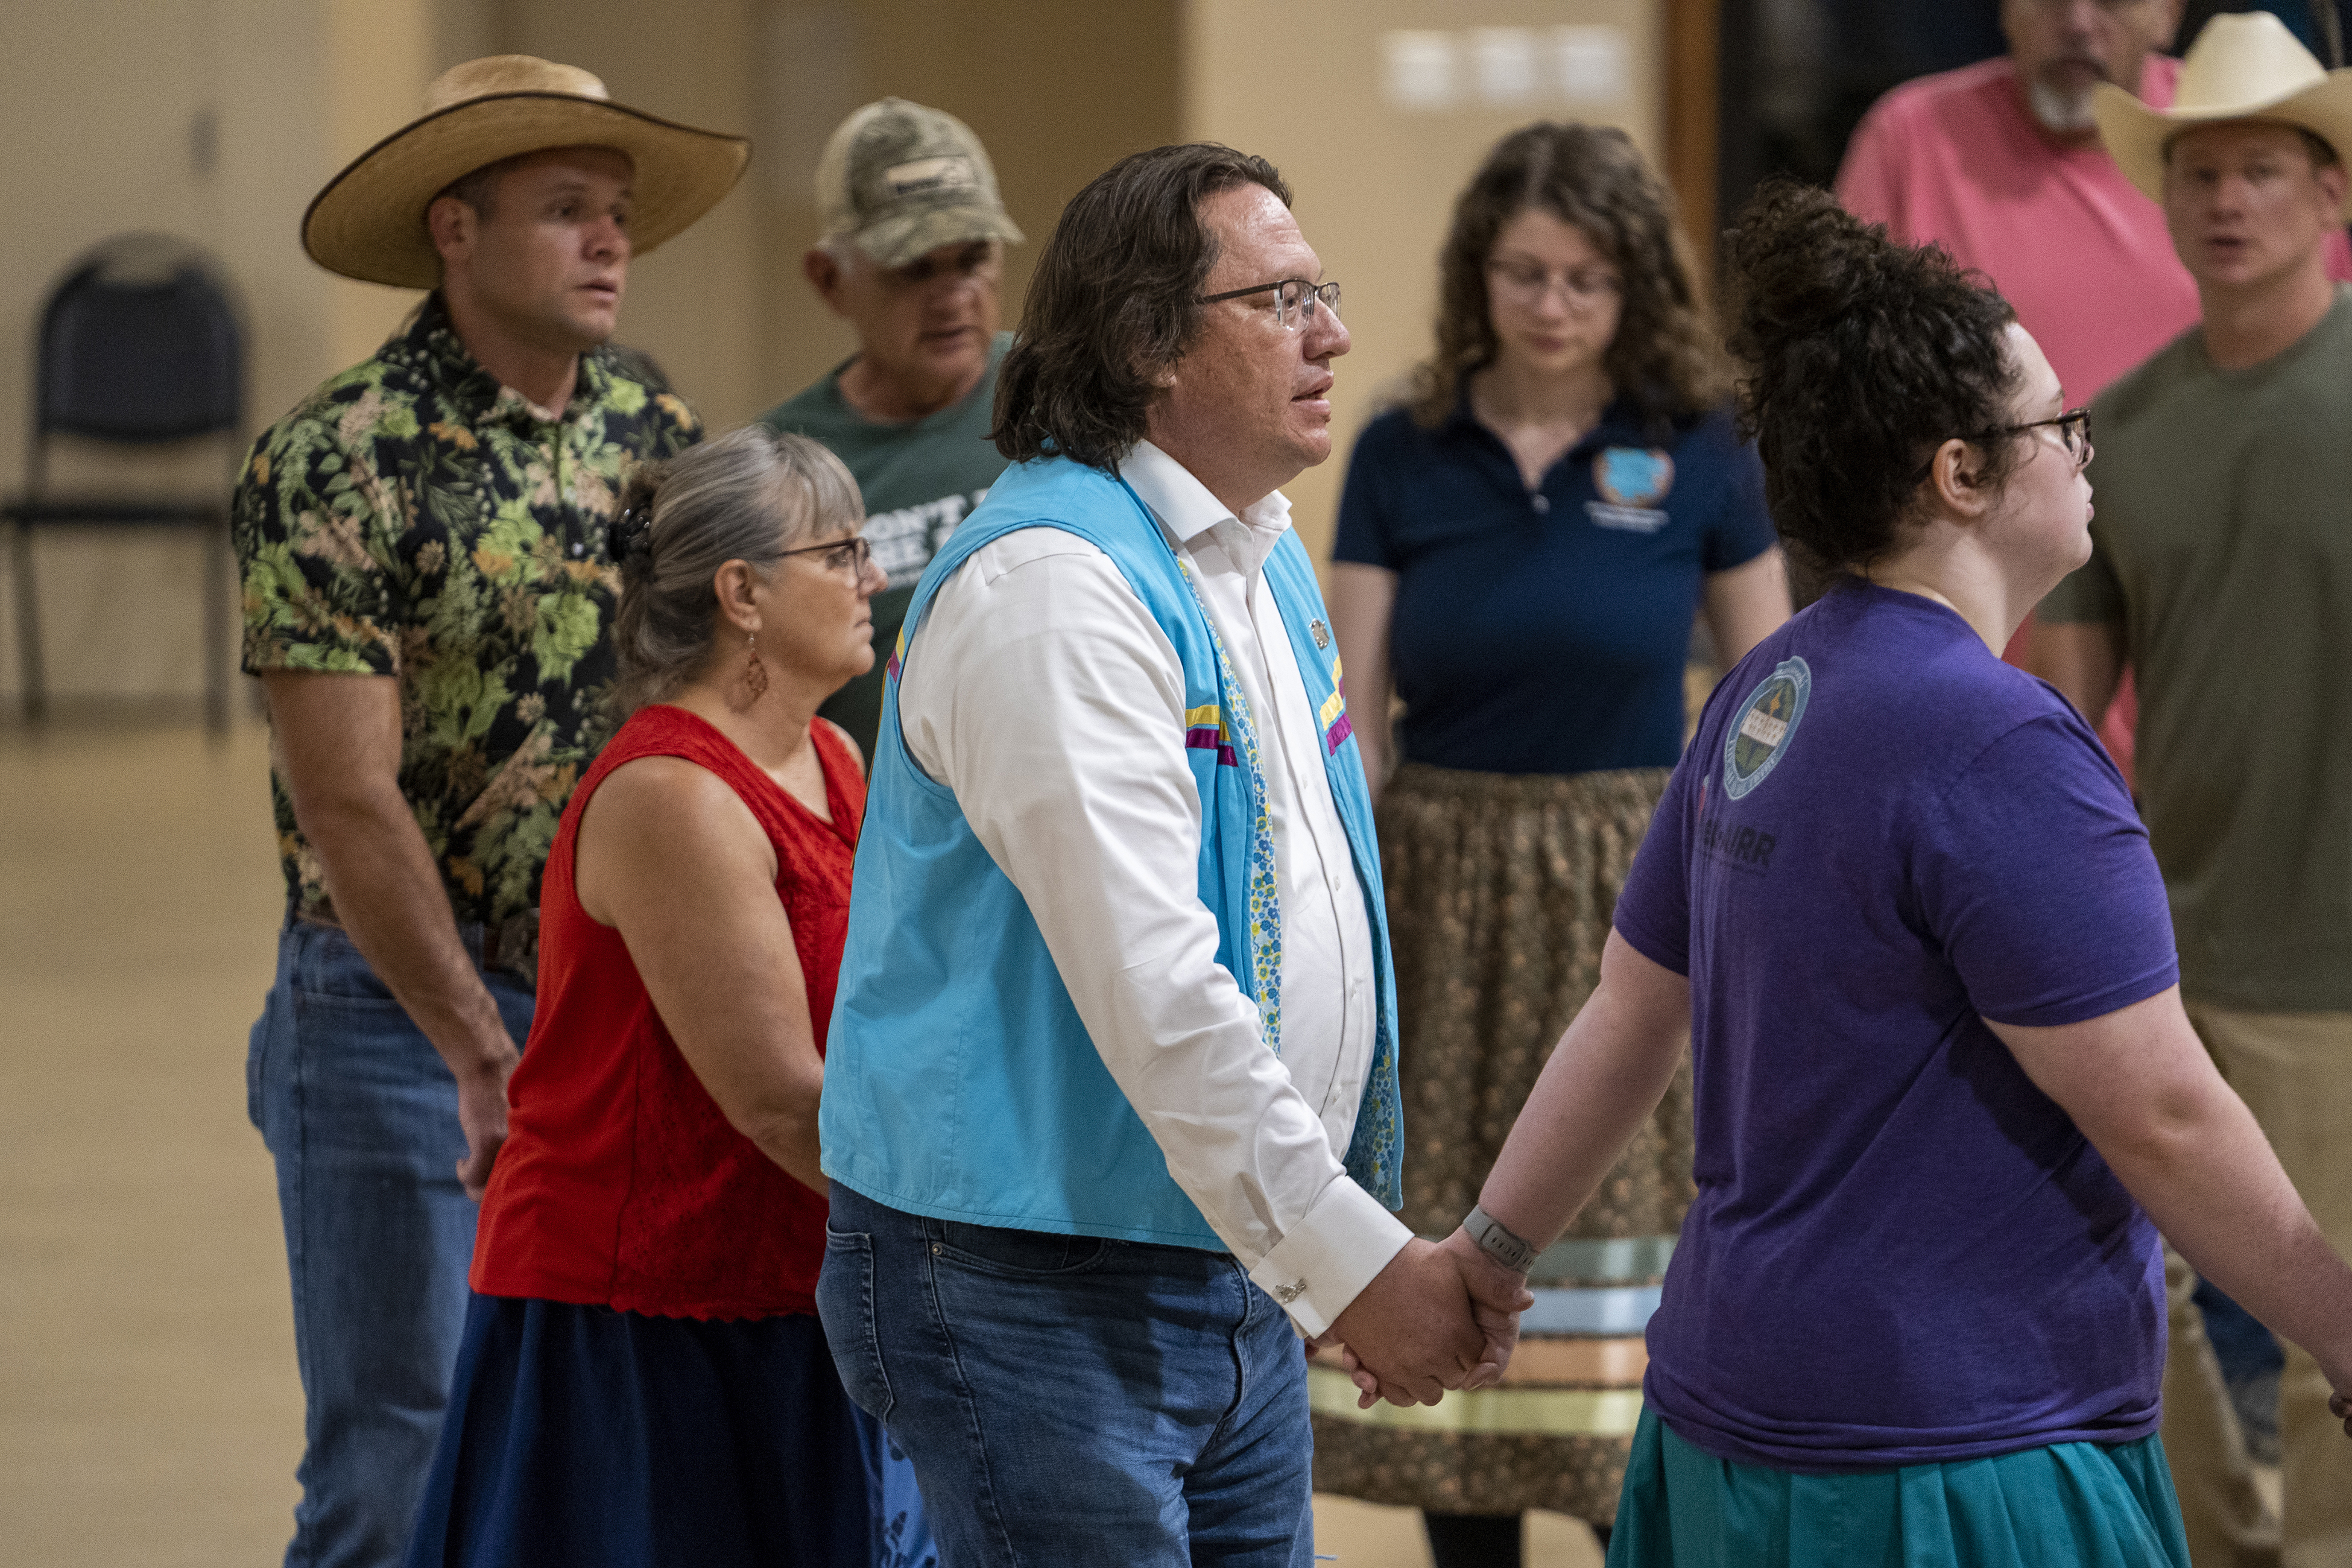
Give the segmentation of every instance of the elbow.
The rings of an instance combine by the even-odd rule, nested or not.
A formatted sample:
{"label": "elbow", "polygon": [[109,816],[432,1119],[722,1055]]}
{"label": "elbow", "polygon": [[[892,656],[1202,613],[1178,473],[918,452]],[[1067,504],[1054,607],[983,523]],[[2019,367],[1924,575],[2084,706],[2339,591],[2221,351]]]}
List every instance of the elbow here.
{"label": "elbow", "polygon": [[821,1067],[814,1074],[794,1074],[789,1080],[775,1084],[745,1101],[720,1106],[730,1126],[763,1150],[788,1149],[815,1140],[822,1078]]}
{"label": "elbow", "polygon": [[289,781],[286,785],[299,830],[314,846],[331,858],[339,845],[378,838],[388,826],[415,819],[395,781],[352,775],[299,784]]}
{"label": "elbow", "polygon": [[2095,1148],[2129,1187],[2137,1177],[2190,1170],[2210,1158],[2217,1133],[2215,1110],[2201,1094],[2185,1087],[2155,1093],[2095,1129],[2084,1129]]}

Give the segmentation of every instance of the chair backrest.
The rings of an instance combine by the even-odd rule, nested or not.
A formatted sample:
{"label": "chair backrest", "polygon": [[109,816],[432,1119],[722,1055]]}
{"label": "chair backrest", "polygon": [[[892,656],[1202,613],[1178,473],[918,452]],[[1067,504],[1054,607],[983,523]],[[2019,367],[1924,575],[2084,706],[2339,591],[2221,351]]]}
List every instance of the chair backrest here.
{"label": "chair backrest", "polygon": [[194,245],[163,235],[130,234],[106,241],[74,262],[53,290],[44,309],[36,370],[35,439],[58,433],[128,443],[173,441],[235,428],[240,419],[243,395],[241,339],[236,315],[212,260]]}

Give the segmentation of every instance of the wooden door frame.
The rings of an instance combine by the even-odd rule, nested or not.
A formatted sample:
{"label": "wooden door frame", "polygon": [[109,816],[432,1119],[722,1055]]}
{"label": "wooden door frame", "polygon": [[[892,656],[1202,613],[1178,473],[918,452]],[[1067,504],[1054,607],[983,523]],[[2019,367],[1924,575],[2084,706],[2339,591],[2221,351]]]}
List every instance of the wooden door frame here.
{"label": "wooden door frame", "polygon": [[1718,179],[1720,0],[1664,0],[1666,158],[1668,180],[1675,193],[1684,228],[1691,241],[1698,275],[1694,280],[1703,296],[1711,296],[1718,244],[1717,188]]}

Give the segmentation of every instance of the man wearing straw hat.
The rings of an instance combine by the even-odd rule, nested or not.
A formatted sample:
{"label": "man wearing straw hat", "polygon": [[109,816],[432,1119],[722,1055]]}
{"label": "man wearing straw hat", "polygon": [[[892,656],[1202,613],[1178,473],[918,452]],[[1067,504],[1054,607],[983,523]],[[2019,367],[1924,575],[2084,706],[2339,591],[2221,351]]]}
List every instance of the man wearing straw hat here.
{"label": "man wearing straw hat", "polygon": [[692,444],[701,426],[684,403],[635,379],[602,346],[613,332],[631,258],[679,232],[728,193],[749,156],[748,143],[614,104],[593,75],[530,57],[505,55],[457,66],[429,89],[426,111],[334,176],[304,216],[305,250],[330,271],[429,293],[405,328],[367,362],[330,380],[257,442],[236,490],[233,522],[246,590],[245,668],[264,679],[273,728],[272,790],[289,901],[276,981],[250,1041],[249,1108],[276,1162],[308,1418],[290,1563],[387,1564],[400,1558],[436,1439],[464,1314],[476,1202],[506,1132],[505,1083],[530,1024],[540,875],[569,790],[603,740],[617,569],[607,540],[623,468]]}
{"label": "man wearing straw hat", "polygon": [[[2203,320],[2095,400],[2094,559],[2043,601],[2034,658],[2085,715],[2101,711],[2126,662],[2139,678],[2138,783],[2144,814],[2170,897],[2188,1012],[2334,1246],[2352,1247],[2352,292],[2330,281],[2325,247],[2351,214],[2345,159],[2352,150],[2352,70],[2326,71],[2268,12],[2216,16],[2189,52],[2168,111],[2104,87],[2095,108],[2107,147],[2133,183],[2162,203],[2173,244],[2198,286]],[[2243,1494],[2217,1490],[2205,1455],[2227,1424],[2209,1369],[2180,1364],[2207,1347],[2196,1334],[2177,1335],[2165,1426],[2198,1564],[2282,1561],[2290,1568],[2352,1563],[2352,1461],[2315,1363],[2291,1345],[2280,1388],[2284,1506],[2276,1555],[2244,1518]],[[2184,1279],[2175,1278],[2173,1321],[2180,1325]]]}

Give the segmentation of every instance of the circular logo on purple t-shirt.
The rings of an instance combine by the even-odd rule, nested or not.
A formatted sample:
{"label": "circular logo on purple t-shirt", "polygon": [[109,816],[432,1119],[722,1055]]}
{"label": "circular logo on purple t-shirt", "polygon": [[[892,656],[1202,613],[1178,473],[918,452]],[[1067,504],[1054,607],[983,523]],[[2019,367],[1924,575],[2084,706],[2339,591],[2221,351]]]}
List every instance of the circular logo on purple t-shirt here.
{"label": "circular logo on purple t-shirt", "polygon": [[1724,742],[1724,786],[1727,798],[1739,799],[1757,787],[1774,768],[1793,738],[1808,702],[1811,679],[1809,667],[1801,658],[1792,657],[1780,663],[1749,694],[1732,717]]}

